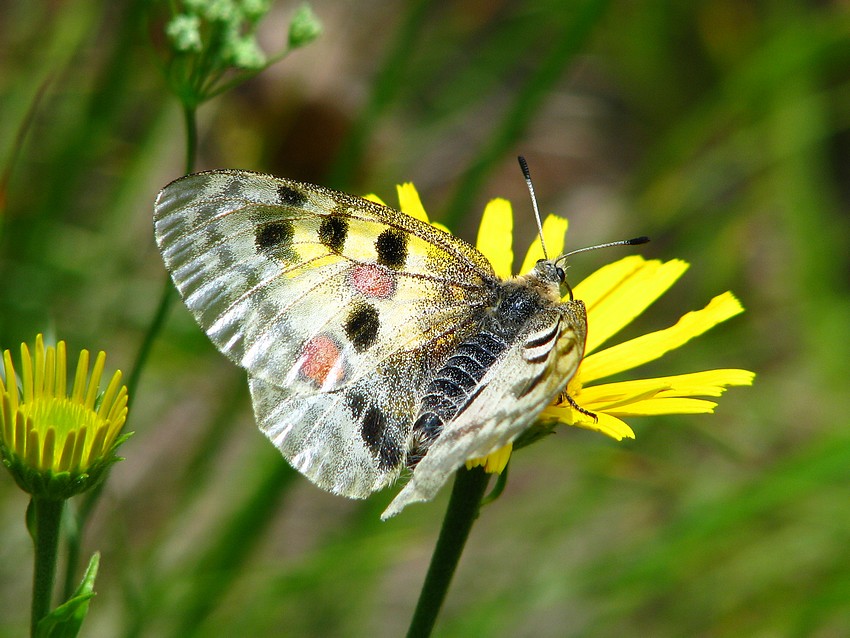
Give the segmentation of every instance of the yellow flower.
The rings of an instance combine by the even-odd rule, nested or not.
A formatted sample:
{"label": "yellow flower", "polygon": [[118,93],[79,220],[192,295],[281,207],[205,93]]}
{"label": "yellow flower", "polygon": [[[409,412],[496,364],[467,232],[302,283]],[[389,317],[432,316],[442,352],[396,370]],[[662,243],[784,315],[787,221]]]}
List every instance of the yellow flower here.
{"label": "yellow flower", "polygon": [[[603,349],[599,348],[638,316],[682,276],[689,264],[680,260],[662,262],[631,255],[600,269],[573,287],[574,298],[584,301],[587,309],[588,333],[584,357],[566,391],[576,404],[596,417],[578,411],[569,401],[557,402],[542,412],[541,421],[554,421],[598,431],[618,440],[634,437],[634,433],[621,417],[672,414],[712,413],[717,404],[704,398],[720,396],[728,387],[751,385],[755,375],[750,370],[720,369],[665,377],[595,384],[600,380],[657,359],[718,324],[742,312],[742,306],[730,292],[717,296],[703,309],[687,313],[673,326]],[[513,275],[513,218],[510,202],[494,198],[485,208],[476,243],[478,249],[490,260],[497,276],[507,278]],[[543,221],[543,235],[549,255],[562,254],[568,220],[551,215]],[[413,184],[398,186],[401,211],[425,221],[429,221]],[[510,458],[512,444],[491,455],[467,461],[467,468],[483,465],[488,472],[502,472]],[[544,254],[540,241],[534,241],[528,250],[519,272],[527,273]]]}
{"label": "yellow flower", "polygon": [[663,262],[630,256],[602,268],[573,288],[576,298],[584,300],[588,311],[588,334],[585,355],[577,372],[569,384],[568,393],[579,406],[597,415],[596,421],[567,404],[558,404],[546,409],[543,414],[568,424],[599,431],[616,439],[634,438],[634,432],[620,417],[656,415],[712,413],[717,403],[700,397],[718,397],[730,386],[751,385],[755,375],[750,371],[738,369],[719,369],[672,376],[593,385],[599,380],[654,360],[744,310],[730,291],[715,297],[704,308],[684,314],[673,326],[600,350],[600,346],[640,314],[672,285],[687,270],[688,264],[679,260]]}
{"label": "yellow flower", "polygon": [[102,477],[106,468],[118,459],[114,450],[127,438],[118,436],[127,416],[127,389],[120,385],[121,372],[115,372],[102,396],[98,396],[106,355],[102,351],[97,356],[89,380],[89,352],[81,350],[71,393],[66,393],[67,373],[65,342],[61,341],[54,347],[45,347],[40,333],[36,338],[34,358],[26,344],[21,344],[21,367],[20,390],[10,351],[6,350],[3,355],[4,375],[0,382],[0,451],[3,461],[22,489],[36,496],[54,499],[65,499],[94,486]]}

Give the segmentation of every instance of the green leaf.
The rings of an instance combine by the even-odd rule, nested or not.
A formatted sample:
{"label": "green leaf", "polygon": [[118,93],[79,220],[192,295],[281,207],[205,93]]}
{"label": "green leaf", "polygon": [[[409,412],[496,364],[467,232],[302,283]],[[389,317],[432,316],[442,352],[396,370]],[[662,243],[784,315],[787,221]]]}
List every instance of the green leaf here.
{"label": "green leaf", "polygon": [[99,564],[99,553],[95,552],[91,558],[81,583],[68,600],[60,605],[38,623],[36,638],[75,638],[78,634],[83,621],[88,613],[89,600],[95,595],[93,588]]}

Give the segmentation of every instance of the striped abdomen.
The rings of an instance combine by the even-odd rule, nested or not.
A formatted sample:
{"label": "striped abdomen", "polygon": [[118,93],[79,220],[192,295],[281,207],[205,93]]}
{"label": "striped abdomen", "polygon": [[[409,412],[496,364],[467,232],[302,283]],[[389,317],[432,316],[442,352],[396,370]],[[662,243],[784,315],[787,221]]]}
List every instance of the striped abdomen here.
{"label": "striped abdomen", "polygon": [[413,444],[407,460],[409,466],[414,466],[424,455],[431,442],[439,436],[445,424],[451,420],[467,405],[474,399],[474,394],[480,390],[479,383],[489,368],[508,346],[508,341],[490,331],[483,330],[470,336],[458,346],[442,367],[436,373],[426,388],[419,412],[413,426]]}

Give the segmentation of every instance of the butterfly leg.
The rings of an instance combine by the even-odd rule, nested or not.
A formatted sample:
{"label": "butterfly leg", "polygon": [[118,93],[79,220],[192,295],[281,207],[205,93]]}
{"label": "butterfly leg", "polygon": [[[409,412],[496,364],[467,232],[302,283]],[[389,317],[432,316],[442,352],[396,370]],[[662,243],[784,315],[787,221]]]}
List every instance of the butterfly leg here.
{"label": "butterfly leg", "polygon": [[598,420],[598,416],[594,413],[581,407],[576,402],[565,390],[560,397],[559,403],[568,402],[572,408],[581,413],[592,418],[595,424]]}

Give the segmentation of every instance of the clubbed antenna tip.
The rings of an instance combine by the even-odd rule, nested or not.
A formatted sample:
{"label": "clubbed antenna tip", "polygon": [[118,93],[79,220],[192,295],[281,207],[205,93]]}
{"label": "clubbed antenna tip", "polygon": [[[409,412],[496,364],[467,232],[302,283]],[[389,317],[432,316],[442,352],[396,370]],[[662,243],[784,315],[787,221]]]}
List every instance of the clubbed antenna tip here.
{"label": "clubbed antenna tip", "polygon": [[518,161],[524,176],[529,192],[531,198],[538,229],[541,244],[545,258],[548,259],[548,256],[544,240],[541,220],[538,205],[533,186],[527,162],[523,156],[518,156]]}

